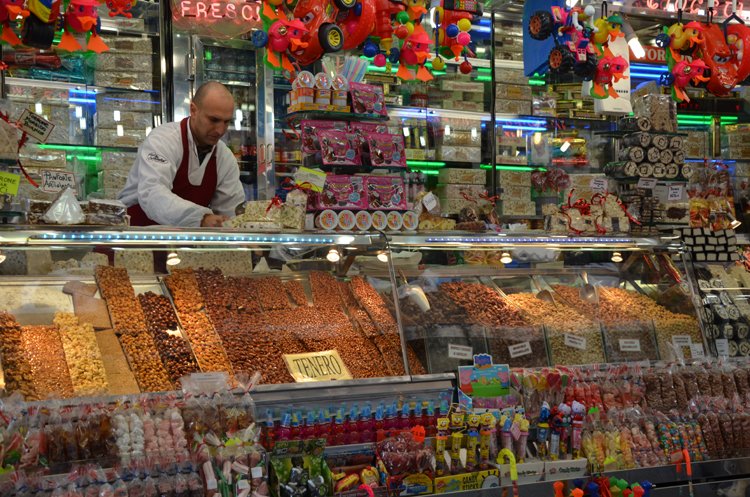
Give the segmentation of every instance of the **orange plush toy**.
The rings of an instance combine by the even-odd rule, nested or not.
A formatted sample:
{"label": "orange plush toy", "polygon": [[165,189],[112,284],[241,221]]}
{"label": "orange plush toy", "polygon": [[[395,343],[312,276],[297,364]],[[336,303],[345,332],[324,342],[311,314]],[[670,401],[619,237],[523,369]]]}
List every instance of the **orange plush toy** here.
{"label": "orange plush toy", "polygon": [[99,54],[110,49],[104,42],[98,34],[100,26],[100,21],[97,9],[99,5],[98,0],[71,0],[64,16],[64,33],[57,48],[68,51],[79,51],[83,49],[73,33],[91,33],[86,48]]}

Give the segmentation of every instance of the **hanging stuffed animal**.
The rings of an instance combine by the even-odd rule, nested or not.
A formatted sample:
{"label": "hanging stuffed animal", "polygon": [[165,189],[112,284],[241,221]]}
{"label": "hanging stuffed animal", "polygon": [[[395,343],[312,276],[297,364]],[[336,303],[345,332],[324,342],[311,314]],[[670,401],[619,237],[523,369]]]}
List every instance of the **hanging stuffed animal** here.
{"label": "hanging stuffed animal", "polygon": [[710,71],[710,79],[707,83],[707,88],[709,92],[716,96],[727,96],[740,80],[738,78],[738,73],[735,67],[731,62],[732,58],[732,54],[726,42],[722,29],[717,24],[711,24],[705,29],[703,38],[704,42],[700,49],[696,52],[696,56],[700,57],[705,63]]}
{"label": "hanging stuffed animal", "polygon": [[425,30],[421,25],[417,25],[409,36],[407,36],[400,51],[400,62],[398,71],[396,75],[403,80],[411,80],[415,78],[414,73],[406,66],[418,66],[416,78],[425,82],[434,78],[425,65],[430,52],[429,48],[431,40]]}
{"label": "hanging stuffed animal", "polygon": [[51,48],[60,18],[62,0],[29,0],[27,6],[30,15],[24,21],[22,28],[22,43],[26,46],[41,49],[47,49]]}
{"label": "hanging stuffed animal", "polygon": [[600,59],[597,65],[597,69],[590,92],[590,94],[593,98],[604,99],[609,97],[614,98],[620,98],[613,86],[613,83],[625,78],[624,73],[628,67],[628,62],[621,56],[614,57],[611,54]]}
{"label": "hanging stuffed animal", "polygon": [[594,26],[593,33],[590,40],[593,42],[595,51],[598,56],[607,56],[611,55],[608,48],[608,44],[614,41],[619,37],[625,36],[621,29],[624,21],[618,13],[607,17],[603,16],[598,19],[594,22]]}
{"label": "hanging stuffed animal", "polygon": [[99,35],[98,32],[100,28],[100,20],[98,16],[98,4],[97,0],[71,0],[64,17],[64,32],[60,42],[57,47],[70,52],[83,50],[83,49],[73,33],[77,33],[81,34],[90,33],[86,49],[99,53],[109,50],[109,48]]}
{"label": "hanging stuffed animal", "polygon": [[[289,72],[291,77],[295,72],[295,69],[289,57],[289,53],[299,53],[307,47],[308,43],[302,41],[303,37],[309,32],[303,23],[297,19],[290,21],[282,17],[278,17],[270,26],[262,44],[257,43],[257,37],[253,37],[257,47],[266,47],[266,62],[272,67],[276,69],[282,69]],[[261,30],[256,33],[263,33]]]}
{"label": "hanging stuffed animal", "polygon": [[689,103],[690,99],[684,89],[691,83],[697,85],[703,82],[707,82],[711,79],[704,76],[704,71],[708,68],[701,58],[690,61],[684,59],[676,63],[672,71],[673,81],[672,85],[673,99],[678,102],[687,101]]}
{"label": "hanging stuffed animal", "polygon": [[732,62],[736,69],[738,81],[744,81],[750,74],[750,28],[744,24],[729,24],[726,28],[727,34],[726,39],[732,58]]}
{"label": "hanging stuffed animal", "polygon": [[109,10],[109,16],[114,17],[119,15],[123,16],[127,18],[132,18],[132,13],[130,12],[137,2],[137,0],[107,0],[106,4]]}
{"label": "hanging stuffed animal", "polygon": [[2,35],[1,40],[13,46],[21,45],[21,41],[13,30],[17,20],[20,18],[26,19],[31,13],[24,8],[25,0],[0,0],[0,24],[2,24]]}

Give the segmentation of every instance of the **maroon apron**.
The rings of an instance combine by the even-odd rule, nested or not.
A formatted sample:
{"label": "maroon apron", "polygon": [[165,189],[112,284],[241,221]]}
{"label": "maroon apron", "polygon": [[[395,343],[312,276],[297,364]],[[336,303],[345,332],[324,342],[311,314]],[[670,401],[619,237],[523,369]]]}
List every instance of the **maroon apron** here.
{"label": "maroon apron", "polygon": [[[189,171],[190,153],[188,135],[188,118],[184,118],[180,125],[183,150],[182,160],[178,168],[173,182],[172,193],[184,199],[204,207],[208,207],[215,193],[218,179],[216,156],[216,148],[208,161],[201,185],[191,185],[189,178]],[[159,224],[148,218],[138,202],[127,209],[130,219],[131,226],[148,226]]]}

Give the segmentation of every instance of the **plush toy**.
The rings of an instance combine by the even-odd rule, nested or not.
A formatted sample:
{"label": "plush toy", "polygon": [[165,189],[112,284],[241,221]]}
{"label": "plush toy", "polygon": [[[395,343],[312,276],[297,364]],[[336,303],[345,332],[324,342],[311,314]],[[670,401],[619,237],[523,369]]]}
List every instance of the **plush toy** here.
{"label": "plush toy", "polygon": [[114,17],[119,15],[123,16],[127,18],[132,18],[132,13],[130,12],[137,2],[137,0],[107,0],[106,4],[109,10],[109,16]]}
{"label": "plush toy", "polygon": [[417,25],[414,29],[413,33],[406,38],[400,52],[400,62],[397,76],[404,80],[411,80],[415,78],[414,73],[406,66],[418,66],[416,78],[425,82],[434,78],[429,70],[425,67],[425,63],[429,55],[431,40],[424,29],[421,25]]}
{"label": "plush toy", "polygon": [[731,54],[731,61],[737,71],[737,77],[738,81],[744,81],[750,74],[750,53],[747,51],[750,50],[750,28],[744,24],[728,24],[726,28],[726,41]]}
{"label": "plush toy", "polygon": [[29,47],[44,49],[49,49],[53,42],[60,16],[62,0],[29,0],[27,3],[27,8],[30,14],[24,21],[22,28],[22,43]]}
{"label": "plush toy", "polygon": [[64,32],[60,41],[57,47],[62,50],[70,51],[70,52],[83,50],[83,49],[73,33],[91,33],[86,48],[97,53],[101,53],[110,49],[104,42],[98,34],[100,27],[100,21],[97,10],[99,3],[95,0],[71,0],[66,11],[64,18]]}
{"label": "plush toy", "polygon": [[620,98],[613,86],[613,83],[625,78],[624,73],[628,67],[628,63],[623,57],[619,56],[615,57],[611,55],[603,57],[599,60],[590,93],[593,98],[604,99],[609,97],[614,98]]}
{"label": "plush toy", "polygon": [[302,54],[309,43],[301,41],[308,32],[307,28],[301,21],[297,20],[290,21],[282,18],[279,18],[269,26],[265,45],[266,49],[266,61],[270,66],[288,71],[292,76],[296,71],[288,55],[289,53],[296,54]]}
{"label": "plush toy", "polygon": [[709,92],[716,96],[727,96],[739,81],[738,73],[735,67],[731,62],[732,58],[732,54],[726,42],[722,29],[717,24],[711,24],[705,28],[703,36],[704,42],[701,48],[696,53],[703,60],[710,71],[710,78],[706,85]]}
{"label": "plush toy", "polygon": [[25,0],[0,0],[0,24],[2,24],[2,35],[1,40],[13,46],[21,45],[21,41],[15,33],[13,27],[16,23],[19,17],[24,19],[29,16],[30,12],[24,8]]}
{"label": "plush toy", "polygon": [[674,100],[678,102],[686,101],[690,101],[689,97],[684,89],[691,83],[697,85],[703,82],[707,82],[710,78],[704,76],[704,73],[707,68],[706,64],[700,58],[689,62],[684,59],[676,63],[672,71],[673,79],[672,88]]}
{"label": "plush toy", "polygon": [[608,44],[620,37],[625,36],[621,29],[623,24],[623,19],[618,13],[607,17],[603,16],[594,21],[594,28],[591,37],[597,55],[602,56],[609,55]]}

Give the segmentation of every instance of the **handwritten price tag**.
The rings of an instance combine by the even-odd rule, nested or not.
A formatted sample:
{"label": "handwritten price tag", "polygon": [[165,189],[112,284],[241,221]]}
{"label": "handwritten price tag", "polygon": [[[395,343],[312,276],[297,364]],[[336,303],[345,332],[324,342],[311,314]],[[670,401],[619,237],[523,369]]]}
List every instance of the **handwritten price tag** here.
{"label": "handwritten price tag", "polygon": [[55,126],[55,125],[41,116],[25,109],[22,114],[17,123],[19,128],[30,136],[42,143],[46,142]]}
{"label": "handwritten price tag", "polygon": [[684,189],[682,185],[670,185],[668,192],[668,201],[678,201],[682,200],[683,196],[683,191]]}
{"label": "handwritten price tag", "polygon": [[569,347],[574,348],[581,350],[586,350],[587,342],[587,338],[565,333],[564,336],[564,344]]}
{"label": "handwritten price tag", "polygon": [[77,185],[75,176],[72,172],[61,170],[42,170],[42,178],[40,189],[45,192],[56,193],[64,190],[67,188],[71,188],[75,191]]}
{"label": "handwritten price tag", "polygon": [[591,190],[595,193],[605,193],[608,189],[608,180],[605,178],[595,178],[590,181],[590,186]]}
{"label": "handwritten price tag", "polygon": [[20,176],[18,175],[6,172],[0,172],[0,194],[17,195],[20,184]]}
{"label": "handwritten price tag", "polygon": [[657,180],[654,178],[640,178],[638,182],[637,187],[641,189],[653,190],[657,184]]}
{"label": "handwritten price tag", "polygon": [[463,360],[471,360],[473,357],[473,351],[472,347],[459,345],[455,344],[449,344],[448,351],[448,356],[451,358]]}
{"label": "handwritten price tag", "polygon": [[641,348],[640,339],[619,339],[620,351],[625,352],[640,352]]}
{"label": "handwritten price tag", "polygon": [[511,358],[515,358],[530,354],[532,353],[532,349],[529,342],[522,342],[508,347],[509,354]]}

